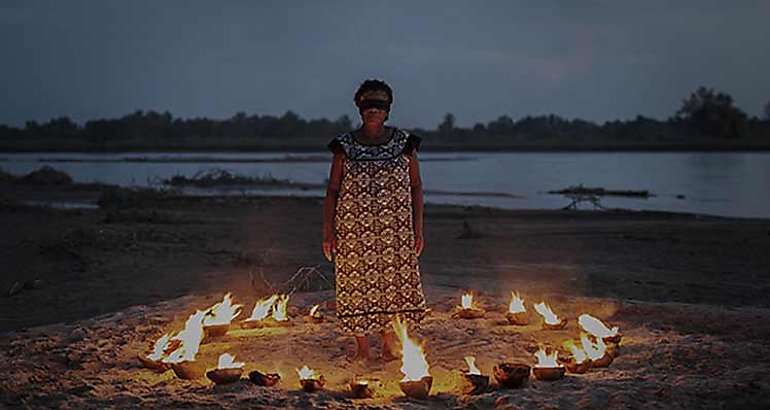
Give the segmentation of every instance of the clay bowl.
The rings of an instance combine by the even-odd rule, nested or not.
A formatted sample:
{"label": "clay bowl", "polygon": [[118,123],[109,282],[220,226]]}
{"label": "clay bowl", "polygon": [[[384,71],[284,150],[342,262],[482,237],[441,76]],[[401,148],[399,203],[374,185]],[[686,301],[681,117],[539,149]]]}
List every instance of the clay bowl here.
{"label": "clay bowl", "polygon": [[553,381],[558,380],[564,377],[566,371],[565,367],[534,367],[532,370],[534,377],[539,380],[546,381]]}
{"label": "clay bowl", "polygon": [[172,363],[171,367],[177,377],[181,379],[190,380],[198,379],[204,377],[205,369],[203,365],[195,361],[183,361],[178,363]]}
{"label": "clay bowl", "polygon": [[606,353],[616,359],[619,355],[620,350],[620,346],[617,344],[609,344],[607,345],[606,346]]}
{"label": "clay bowl", "polygon": [[474,374],[464,373],[463,375],[467,383],[466,388],[462,390],[466,394],[480,394],[486,391],[489,385],[489,376]]}
{"label": "clay bowl", "polygon": [[137,355],[137,358],[142,365],[147,368],[154,370],[155,372],[162,373],[170,369],[170,365],[159,360],[154,360],[150,359],[144,355],[140,354],[141,355]]}
{"label": "clay bowl", "polygon": [[592,365],[590,360],[587,359],[580,363],[577,363],[573,357],[568,358],[570,359],[562,360],[560,358],[559,362],[566,368],[567,372],[574,374],[580,374],[584,373],[590,369]]}
{"label": "clay bowl", "polygon": [[509,323],[513,325],[517,325],[521,326],[523,325],[527,325],[529,321],[528,316],[526,312],[515,313],[507,312],[505,316]]}
{"label": "clay bowl", "polygon": [[204,327],[204,332],[205,338],[212,338],[224,336],[228,331],[230,327],[230,323],[226,324],[205,326]]}
{"label": "clay bowl", "polygon": [[406,396],[418,399],[424,399],[428,398],[430,390],[432,386],[433,379],[432,376],[428,375],[416,381],[401,381],[399,385],[402,391]]}
{"label": "clay bowl", "polygon": [[619,344],[622,338],[623,334],[621,333],[617,333],[616,335],[602,338],[605,343],[608,344]]}
{"label": "clay bowl", "polygon": [[249,380],[258,385],[268,387],[273,386],[279,382],[281,376],[275,373],[269,374],[264,374],[256,370],[254,370],[248,374]]}
{"label": "clay bowl", "polygon": [[315,379],[300,379],[301,389],[305,392],[314,392],[323,388],[325,384],[325,380],[322,374],[319,378]]}
{"label": "clay bowl", "polygon": [[366,398],[370,398],[374,396],[374,391],[372,387],[370,387],[369,383],[365,381],[361,381],[354,379],[349,383],[351,394],[354,398],[359,398],[363,399]]}
{"label": "clay bowl", "polygon": [[247,320],[242,322],[241,321],[240,325],[242,329],[251,329],[262,328],[267,327],[266,323],[266,320]]}
{"label": "clay bowl", "polygon": [[458,309],[453,315],[456,319],[457,317],[465,319],[476,319],[483,318],[486,312],[484,309],[474,308],[467,309]]}
{"label": "clay bowl", "polygon": [[502,364],[495,365],[493,369],[493,374],[499,385],[505,388],[518,388],[523,386],[529,378],[531,368],[528,365],[520,363],[500,363]]}
{"label": "clay bowl", "polygon": [[547,330],[561,330],[565,328],[567,324],[567,320],[566,319],[562,319],[559,323],[555,324],[548,324],[544,322],[542,322],[542,329]]}
{"label": "clay bowl", "polygon": [[600,368],[604,367],[608,367],[613,361],[613,356],[607,352],[603,355],[603,356],[598,359],[592,360],[592,367]]}
{"label": "clay bowl", "polygon": [[243,370],[242,368],[229,368],[227,369],[214,369],[206,372],[206,377],[210,380],[216,384],[224,384],[233,383],[240,380]]}

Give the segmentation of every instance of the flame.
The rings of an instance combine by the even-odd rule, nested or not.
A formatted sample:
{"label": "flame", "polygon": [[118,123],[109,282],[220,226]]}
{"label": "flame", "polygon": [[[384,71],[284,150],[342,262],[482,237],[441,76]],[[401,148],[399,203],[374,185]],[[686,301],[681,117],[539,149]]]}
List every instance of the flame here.
{"label": "flame", "polygon": [[231,293],[224,294],[224,296],[222,301],[214,305],[207,310],[204,320],[204,326],[221,325],[228,324],[241,313],[242,305],[232,305]]}
{"label": "flame", "polygon": [[185,361],[194,361],[203,337],[203,320],[206,312],[198,310],[188,318],[185,324],[185,328],[171,339],[181,341],[179,347],[168,355],[162,362],[171,363],[177,363]]}
{"label": "flame", "polygon": [[290,296],[288,295],[281,295],[275,305],[273,305],[272,310],[272,319],[276,321],[287,321],[288,319],[286,309],[287,311],[287,306]]}
{"label": "flame", "polygon": [[310,316],[314,316],[318,310],[320,306],[317,304],[311,307],[309,314]]}
{"label": "flame", "polygon": [[545,350],[541,347],[535,354],[539,362],[534,367],[548,367],[546,368],[563,367],[557,363],[558,350],[553,350],[552,354],[548,355]]}
{"label": "flame", "polygon": [[257,301],[251,315],[246,321],[255,321],[264,320],[268,315],[272,306],[278,298],[279,295],[275,294],[269,297],[269,298]]}
{"label": "flame", "polygon": [[402,365],[400,369],[404,376],[403,381],[418,381],[424,377],[429,375],[429,366],[426,360],[422,347],[416,343],[409,337],[406,324],[402,322],[400,318],[396,317],[392,323],[394,330],[400,341],[402,346]]}
{"label": "flame", "polygon": [[587,314],[584,314],[579,317],[578,321],[581,327],[587,332],[593,335],[597,338],[603,338],[610,337],[614,336],[618,334],[619,328],[616,326],[610,329],[599,319]]}
{"label": "flame", "polygon": [[475,362],[475,357],[471,356],[464,357],[469,369],[469,374],[477,375],[481,374],[480,370],[476,367]]}
{"label": "flame", "polygon": [[244,367],[245,363],[239,362],[234,362],[234,356],[227,353],[224,353],[219,356],[217,369],[229,369],[240,368]]}
{"label": "flame", "polygon": [[548,304],[544,302],[539,303],[534,305],[535,310],[543,317],[546,324],[553,325],[559,324],[560,320],[557,315],[553,313],[553,312]]}
{"label": "flame", "polygon": [[471,309],[473,306],[473,296],[471,293],[467,293],[462,295],[460,308],[463,309]]}
{"label": "flame", "polygon": [[156,341],[154,346],[153,353],[147,355],[147,358],[153,361],[158,361],[164,358],[165,354],[165,350],[167,349],[172,336],[172,333],[167,333],[160,338]]}
{"label": "flame", "polygon": [[571,339],[563,343],[563,345],[566,348],[571,352],[575,360],[575,363],[580,364],[588,359],[586,352],[575,344]]}
{"label": "flame", "polygon": [[313,378],[314,374],[314,370],[309,369],[305,364],[302,368],[297,370],[299,376],[301,380],[305,380]]}
{"label": "flame", "polygon": [[591,342],[591,341],[586,333],[581,332],[580,338],[583,349],[591,360],[596,360],[604,356],[606,350],[606,346],[601,338],[596,338],[596,343]]}
{"label": "flame", "polygon": [[511,301],[509,305],[509,313],[522,313],[526,311],[523,301],[520,296],[518,292],[512,292]]}

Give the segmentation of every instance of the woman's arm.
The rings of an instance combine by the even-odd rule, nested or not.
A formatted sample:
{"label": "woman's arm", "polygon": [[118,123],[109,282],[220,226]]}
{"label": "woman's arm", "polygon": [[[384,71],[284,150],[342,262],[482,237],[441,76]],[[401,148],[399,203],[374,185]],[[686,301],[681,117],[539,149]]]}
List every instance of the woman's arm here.
{"label": "woman's arm", "polygon": [[409,157],[409,170],[413,212],[413,224],[417,256],[420,256],[424,247],[423,230],[423,214],[424,206],[423,189],[421,180],[418,157],[415,149]]}
{"label": "woman's arm", "polygon": [[322,244],[324,255],[328,261],[332,261],[332,252],[336,252],[337,241],[334,226],[337,199],[341,184],[344,159],[344,154],[340,153],[335,153],[332,162],[324,205],[323,246]]}

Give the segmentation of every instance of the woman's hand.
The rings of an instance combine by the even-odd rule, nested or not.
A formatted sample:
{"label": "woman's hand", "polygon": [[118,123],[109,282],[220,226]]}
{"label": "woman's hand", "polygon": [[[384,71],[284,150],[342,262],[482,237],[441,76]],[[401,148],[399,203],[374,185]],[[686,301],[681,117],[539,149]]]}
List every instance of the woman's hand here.
{"label": "woman's hand", "polygon": [[421,233],[417,234],[415,234],[415,240],[416,254],[419,258],[423,250],[424,246],[424,241],[423,237]]}
{"label": "woman's hand", "polygon": [[337,247],[336,238],[332,237],[324,239],[322,245],[325,258],[326,257],[327,261],[331,262],[333,253],[336,253]]}

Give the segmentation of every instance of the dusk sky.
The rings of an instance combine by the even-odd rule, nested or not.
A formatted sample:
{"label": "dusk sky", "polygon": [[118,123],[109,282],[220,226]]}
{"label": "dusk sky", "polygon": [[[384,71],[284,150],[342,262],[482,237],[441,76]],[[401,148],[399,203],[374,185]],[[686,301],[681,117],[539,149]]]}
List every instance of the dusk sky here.
{"label": "dusk sky", "polygon": [[228,118],[236,113],[281,115],[290,109],[304,118],[336,118],[343,114],[358,118],[351,98],[358,84],[366,78],[382,78],[393,86],[395,97],[391,122],[397,126],[434,128],[448,111],[456,115],[458,125],[467,126],[508,115],[515,119],[526,115],[553,114],[596,121],[633,118],[638,114],[664,119],[672,115],[691,92],[702,85],[732,94],[737,105],[752,115],[760,115],[762,106],[770,100],[770,1],[681,0],[677,1],[566,0],[562,1],[155,1],[5,1],[0,6],[0,43],[3,49],[0,70],[0,123],[22,126],[26,120],[43,121],[65,115],[79,122],[94,118],[118,117],[139,109],[169,111],[176,117]]}

